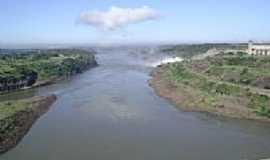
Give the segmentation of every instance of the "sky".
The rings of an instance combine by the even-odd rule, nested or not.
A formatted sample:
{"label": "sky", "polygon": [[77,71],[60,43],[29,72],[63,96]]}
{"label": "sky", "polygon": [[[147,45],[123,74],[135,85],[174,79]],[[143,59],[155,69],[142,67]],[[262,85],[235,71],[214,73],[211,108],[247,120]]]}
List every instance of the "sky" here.
{"label": "sky", "polygon": [[269,19],[270,13],[270,0],[132,0],[32,0],[0,0],[0,44],[91,44],[114,43],[187,43],[220,42],[245,42],[249,40],[262,41],[270,41],[270,23]]}

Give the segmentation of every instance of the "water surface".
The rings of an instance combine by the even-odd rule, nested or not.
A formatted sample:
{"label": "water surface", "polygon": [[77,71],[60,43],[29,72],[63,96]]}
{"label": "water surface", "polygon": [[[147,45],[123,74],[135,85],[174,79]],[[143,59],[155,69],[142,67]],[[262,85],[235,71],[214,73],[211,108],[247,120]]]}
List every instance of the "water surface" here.
{"label": "water surface", "polygon": [[17,99],[51,93],[58,94],[58,99],[49,112],[38,120],[18,146],[14,149],[0,157],[1,160],[61,160],[72,159],[83,160],[87,159],[94,160],[177,160],[195,160],[199,159],[216,160],[225,160],[256,159],[270,157],[270,125],[251,121],[230,119],[211,116],[207,114],[182,112],[163,99],[155,95],[152,89],[148,86],[149,74],[152,69],[151,64],[162,56],[150,50],[130,49],[113,49],[109,50],[99,50],[97,56],[100,66],[63,82],[42,88],[15,93],[0,97],[0,100]]}

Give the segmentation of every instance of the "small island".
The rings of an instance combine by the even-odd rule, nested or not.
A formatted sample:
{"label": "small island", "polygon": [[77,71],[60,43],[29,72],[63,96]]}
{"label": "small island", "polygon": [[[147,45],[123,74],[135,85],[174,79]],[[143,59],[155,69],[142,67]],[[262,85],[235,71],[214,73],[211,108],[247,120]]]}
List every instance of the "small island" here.
{"label": "small island", "polygon": [[[48,85],[62,79],[82,72],[97,65],[95,58],[94,52],[76,49],[53,49],[13,50],[2,50],[0,52],[0,94],[4,94],[15,91]],[[50,107],[57,99],[56,95],[47,95],[43,96],[35,97],[28,99],[5,101],[0,102],[0,154],[4,153],[17,145],[38,118],[48,111]]]}
{"label": "small island", "polygon": [[180,108],[187,111],[196,111],[213,113],[219,115],[227,116],[237,118],[253,119],[266,121],[270,121],[270,57],[265,55],[252,55],[244,51],[228,51],[215,49],[218,54],[213,54],[204,58],[196,58],[186,59],[182,62],[172,63],[159,66],[153,72],[150,84],[160,96],[164,97]]}

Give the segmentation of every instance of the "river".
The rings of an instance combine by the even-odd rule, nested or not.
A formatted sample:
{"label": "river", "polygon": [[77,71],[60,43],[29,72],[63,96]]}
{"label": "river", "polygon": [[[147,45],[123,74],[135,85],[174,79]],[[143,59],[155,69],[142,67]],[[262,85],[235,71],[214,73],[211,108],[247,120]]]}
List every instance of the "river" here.
{"label": "river", "polygon": [[270,124],[245,120],[240,120],[218,117],[203,113],[184,112],[176,108],[167,101],[157,96],[147,82],[151,78],[149,74],[153,68],[151,64],[165,56],[159,53],[155,54],[155,50],[145,50],[126,48],[114,48],[112,49],[99,49],[97,56],[99,66],[84,73],[56,84],[36,89],[15,93],[0,97],[0,99],[18,99],[24,97],[54,93],[58,94],[58,99],[49,112],[38,120],[16,148],[1,156],[0,160],[66,160],[70,159],[83,160],[87,159],[92,160],[194,160],[200,159],[211,160],[252,160],[270,157]]}

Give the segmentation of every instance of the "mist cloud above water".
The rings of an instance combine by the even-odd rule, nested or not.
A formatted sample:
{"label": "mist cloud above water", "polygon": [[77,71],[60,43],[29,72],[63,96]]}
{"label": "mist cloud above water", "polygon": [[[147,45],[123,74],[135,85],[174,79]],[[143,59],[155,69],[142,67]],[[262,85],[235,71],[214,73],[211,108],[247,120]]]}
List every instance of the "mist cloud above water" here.
{"label": "mist cloud above water", "polygon": [[138,8],[123,8],[112,6],[109,10],[105,11],[102,11],[98,10],[92,11],[82,12],[79,19],[80,23],[98,28],[99,29],[107,31],[113,31],[129,25],[147,21],[151,20],[155,20],[159,18],[159,15],[157,11],[152,8],[145,6]]}

